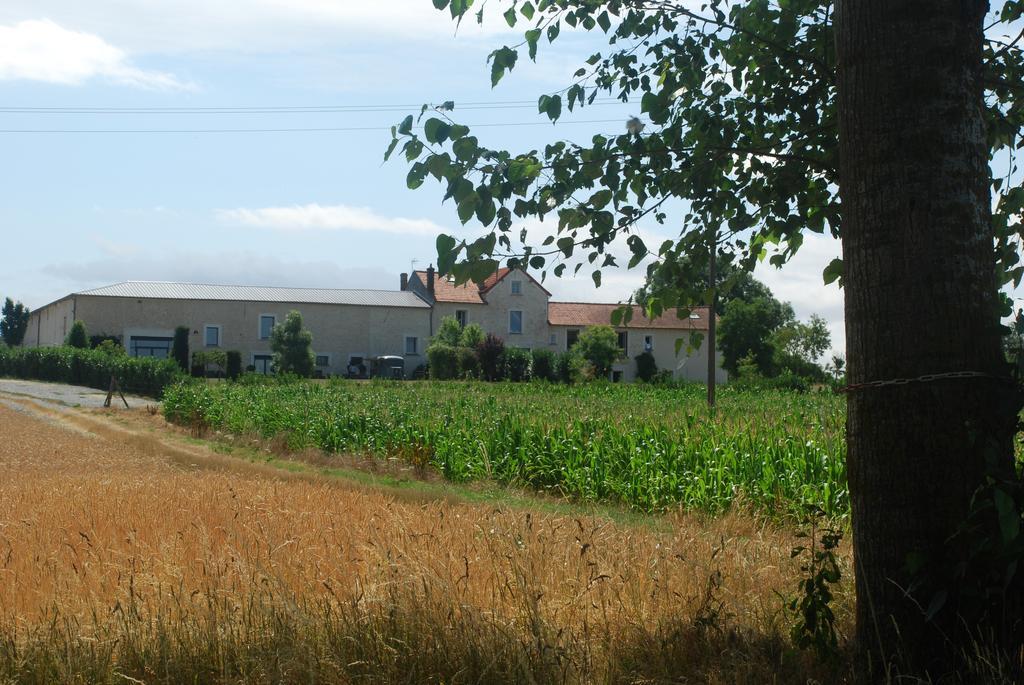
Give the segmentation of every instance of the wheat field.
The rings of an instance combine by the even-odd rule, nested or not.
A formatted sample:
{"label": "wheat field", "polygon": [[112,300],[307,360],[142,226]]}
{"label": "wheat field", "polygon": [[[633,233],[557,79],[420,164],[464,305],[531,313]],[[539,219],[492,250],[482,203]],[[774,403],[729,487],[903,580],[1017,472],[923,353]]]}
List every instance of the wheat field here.
{"label": "wheat field", "polygon": [[[0,405],[0,682],[411,682],[466,683],[492,682],[798,682],[835,680],[835,669],[789,647],[782,596],[795,592],[800,567],[789,556],[793,535],[736,513],[710,520],[678,514],[651,518],[646,526],[582,514],[575,516],[385,492],[337,480],[267,469],[184,442],[171,431],[132,430],[86,412],[57,413],[10,402]],[[850,589],[844,584],[838,604],[844,630],[849,628]]]}

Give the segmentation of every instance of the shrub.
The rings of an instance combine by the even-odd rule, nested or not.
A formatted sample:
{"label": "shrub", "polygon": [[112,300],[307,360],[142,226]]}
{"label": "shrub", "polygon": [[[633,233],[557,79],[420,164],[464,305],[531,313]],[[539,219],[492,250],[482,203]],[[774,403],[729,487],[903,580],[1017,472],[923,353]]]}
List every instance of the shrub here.
{"label": "shrub", "polygon": [[434,342],[427,350],[430,378],[437,380],[449,380],[456,377],[458,373],[458,357],[457,348],[451,346],[443,343]]}
{"label": "shrub", "polygon": [[652,382],[658,373],[658,368],[653,354],[646,351],[635,357],[636,365],[636,372],[637,378],[645,382]]}
{"label": "shrub", "polygon": [[439,327],[432,340],[432,344],[435,343],[446,345],[453,348],[459,346],[463,332],[462,327],[454,317],[450,316],[446,316],[441,321]]}
{"label": "shrub", "polygon": [[475,379],[480,377],[480,365],[479,358],[475,349],[471,347],[463,347],[457,348],[457,361],[458,377],[464,379]]}
{"label": "shrub", "polygon": [[489,333],[477,347],[477,351],[483,378],[489,381],[499,381],[504,379],[505,371],[502,359],[505,346],[502,339]]}
{"label": "shrub", "polygon": [[87,386],[103,390],[108,389],[111,375],[117,377],[123,391],[160,398],[166,387],[182,379],[181,371],[173,361],[146,357],[131,357],[125,354],[113,355],[103,350],[91,350],[64,346],[45,348],[0,348],[0,375],[25,379],[53,381]]}
{"label": "shrub", "polygon": [[566,351],[557,355],[555,359],[555,373],[558,381],[568,384],[578,383],[584,379],[584,371],[586,366],[586,362],[578,352],[575,347],[572,350]]}
{"label": "shrub", "polygon": [[189,328],[185,326],[178,326],[175,330],[172,344],[171,355],[172,359],[175,360],[181,370],[187,372],[189,369]]}
{"label": "shrub", "polygon": [[241,359],[241,352],[234,350],[226,351],[226,375],[228,379],[235,380],[241,375],[242,368]]}
{"label": "shrub", "polygon": [[89,341],[84,322],[80,320],[75,320],[66,338],[66,345],[73,348],[82,349],[89,349]]}
{"label": "shrub", "polygon": [[293,310],[288,313],[283,323],[274,326],[271,333],[271,349],[274,354],[274,365],[278,374],[292,374],[307,378],[312,375],[315,364],[315,360],[312,348],[312,333],[304,328],[302,317],[298,311]]}
{"label": "shrub", "polygon": [[576,347],[585,360],[592,366],[596,377],[607,377],[611,370],[612,366],[619,356],[621,351],[618,345],[618,337],[615,331],[610,325],[590,326],[580,333]]}
{"label": "shrub", "polygon": [[123,340],[122,336],[109,334],[101,334],[89,335],[89,346],[91,349],[95,349],[102,345],[106,341],[110,341],[123,348]]}
{"label": "shrub", "polygon": [[108,337],[100,340],[93,348],[98,351],[111,356],[126,356],[126,352],[123,346],[117,341]]}
{"label": "shrub", "polygon": [[506,378],[511,381],[518,382],[528,381],[531,379],[532,367],[532,356],[529,350],[522,349],[522,348],[509,347],[504,349],[503,360],[503,364]]}
{"label": "shrub", "polygon": [[476,323],[471,323],[462,330],[459,343],[461,347],[476,348],[486,338],[485,333],[482,327]]}
{"label": "shrub", "polygon": [[555,364],[555,355],[551,350],[543,348],[539,348],[532,351],[532,376],[534,380],[543,380],[553,382],[557,380]]}
{"label": "shrub", "polygon": [[[196,377],[223,377],[227,364],[227,353],[221,350],[208,350],[193,353],[192,362],[192,375]],[[210,369],[211,365],[217,367],[216,369]]]}

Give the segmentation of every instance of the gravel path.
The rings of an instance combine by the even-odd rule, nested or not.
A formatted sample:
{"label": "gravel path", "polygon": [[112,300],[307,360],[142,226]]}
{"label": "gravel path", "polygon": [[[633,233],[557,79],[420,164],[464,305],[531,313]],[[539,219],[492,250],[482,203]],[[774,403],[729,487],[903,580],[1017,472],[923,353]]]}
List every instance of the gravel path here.
{"label": "gravel path", "polygon": [[[107,392],[92,388],[48,382],[8,379],[0,379],[0,396],[5,394],[32,398],[53,404],[75,407],[102,408]],[[129,395],[125,395],[130,407],[135,408],[159,403],[152,399]],[[124,405],[116,394],[111,406],[116,409],[124,409]]]}

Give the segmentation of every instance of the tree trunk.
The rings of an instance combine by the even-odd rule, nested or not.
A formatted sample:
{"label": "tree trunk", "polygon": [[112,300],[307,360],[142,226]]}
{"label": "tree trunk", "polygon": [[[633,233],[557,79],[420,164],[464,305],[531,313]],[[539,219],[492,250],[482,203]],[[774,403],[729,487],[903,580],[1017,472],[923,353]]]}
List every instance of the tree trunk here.
{"label": "tree trunk", "polygon": [[[983,114],[982,47],[986,0],[839,0],[836,5],[840,142],[840,182],[843,217],[848,376],[850,385],[965,370],[1004,377],[1009,374],[1002,354],[990,204],[988,154]],[[971,498],[991,466],[1012,477],[1017,401],[1010,385],[987,376],[855,389],[848,396],[847,442],[857,597],[856,640],[874,656],[874,663],[899,661],[901,667],[938,676],[955,667],[957,649],[970,644],[966,628],[978,629],[979,610],[954,582],[944,603],[936,594],[908,597],[906,591],[916,576],[906,568],[912,553],[925,553],[933,566],[964,559],[967,550],[946,541],[968,517]],[[942,606],[930,621],[925,613]]]}

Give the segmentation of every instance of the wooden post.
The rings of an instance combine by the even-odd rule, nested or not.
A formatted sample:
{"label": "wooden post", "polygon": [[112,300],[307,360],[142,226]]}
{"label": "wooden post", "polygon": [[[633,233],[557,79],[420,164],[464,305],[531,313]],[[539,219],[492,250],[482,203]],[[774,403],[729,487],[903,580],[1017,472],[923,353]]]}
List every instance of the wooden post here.
{"label": "wooden post", "polygon": [[126,409],[130,408],[115,376],[112,374],[110,379],[110,383],[108,388],[108,392],[103,405],[105,408],[109,408],[111,404],[113,393],[117,392],[125,406]]}
{"label": "wooden post", "polygon": [[707,348],[708,365],[707,370],[707,403],[710,410],[714,412],[716,400],[715,396],[716,386],[716,301],[717,289],[716,280],[717,230],[713,229],[710,234],[709,245],[709,285],[710,293]]}

